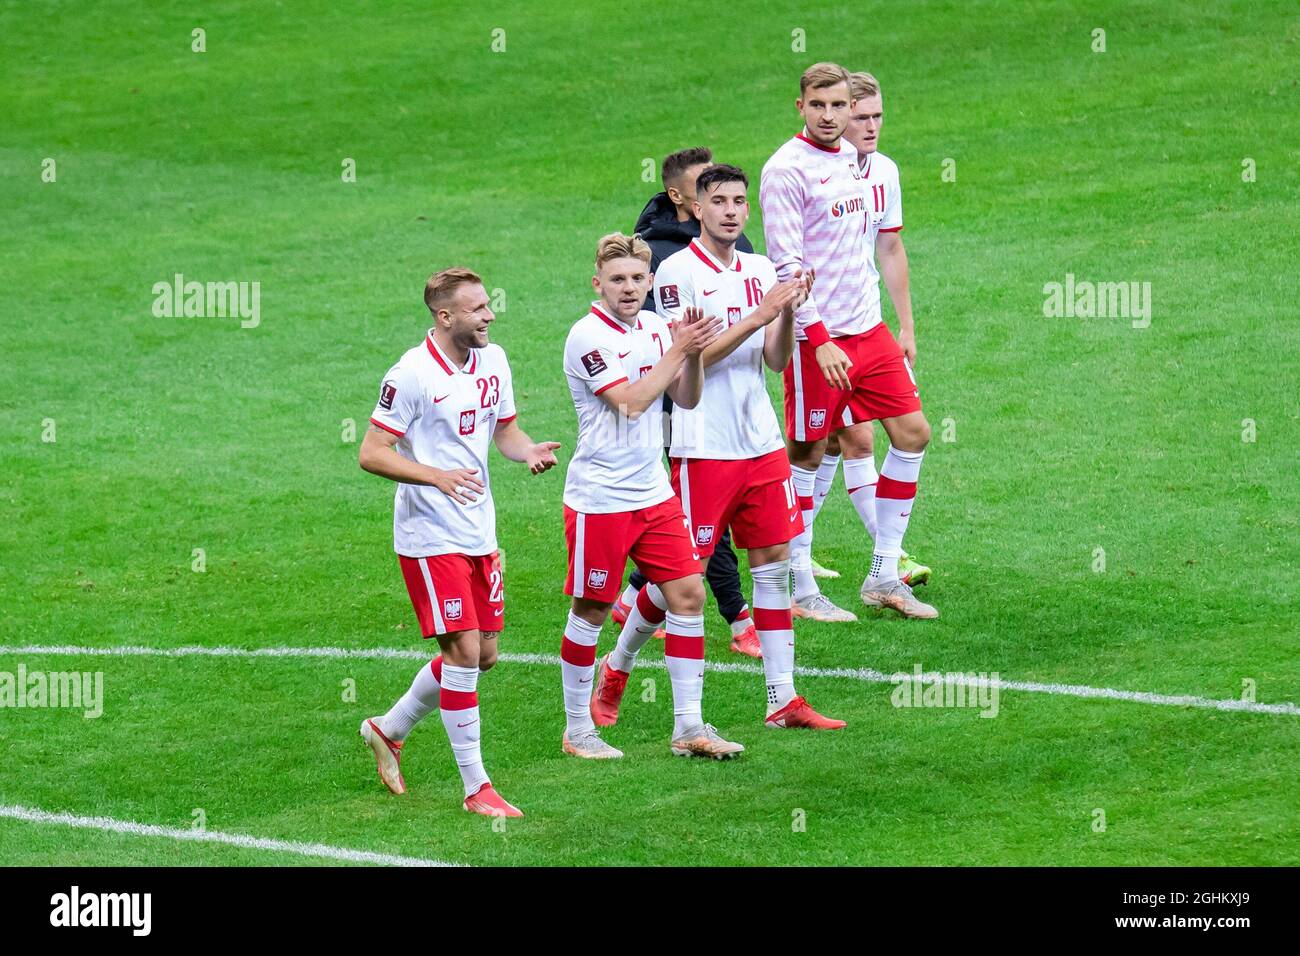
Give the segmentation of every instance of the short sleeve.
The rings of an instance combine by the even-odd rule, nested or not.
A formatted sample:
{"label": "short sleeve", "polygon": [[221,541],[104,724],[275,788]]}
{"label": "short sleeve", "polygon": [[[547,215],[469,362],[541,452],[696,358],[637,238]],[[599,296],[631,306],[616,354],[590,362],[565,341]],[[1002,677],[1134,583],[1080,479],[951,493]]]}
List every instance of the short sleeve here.
{"label": "short sleeve", "polygon": [[514,420],[517,416],[517,412],[513,390],[513,373],[508,363],[505,359],[503,350],[502,355],[502,371],[499,402],[497,409],[497,426]]}
{"label": "short sleeve", "polygon": [[400,362],[388,371],[382,381],[378,400],[370,419],[371,423],[399,437],[403,437],[422,409],[420,384],[414,373]]}
{"label": "short sleeve", "polygon": [[670,326],[677,322],[684,308],[694,305],[694,291],[691,270],[684,266],[680,258],[676,255],[664,261],[655,276],[654,297],[655,313]]}
{"label": "short sleeve", "polygon": [[583,382],[594,395],[598,395],[612,387],[628,380],[621,363],[612,350],[602,342],[598,336],[575,327],[566,345],[565,364],[566,374]]}

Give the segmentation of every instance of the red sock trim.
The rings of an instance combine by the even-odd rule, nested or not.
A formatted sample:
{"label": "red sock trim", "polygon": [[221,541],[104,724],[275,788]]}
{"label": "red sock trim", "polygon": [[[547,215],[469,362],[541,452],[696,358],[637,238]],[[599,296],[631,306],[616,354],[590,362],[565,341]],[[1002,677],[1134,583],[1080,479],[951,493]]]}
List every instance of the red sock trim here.
{"label": "red sock trim", "polygon": [[657,607],[647,593],[647,589],[643,587],[637,594],[636,601],[636,609],[648,623],[659,624],[665,620],[666,611]]}
{"label": "red sock trim", "polygon": [[679,635],[668,632],[665,639],[665,657],[673,657],[696,660],[704,660],[704,639],[702,635]]}
{"label": "red sock trim", "polygon": [[814,502],[812,496],[797,496],[798,505],[801,511],[810,511],[814,509]]}
{"label": "red sock trim", "polygon": [[574,666],[585,667],[594,665],[597,651],[596,645],[587,645],[579,644],[569,639],[566,634],[563,640],[561,650],[561,655],[562,660]]}
{"label": "red sock trim", "polygon": [[451,690],[443,686],[440,692],[440,709],[445,710],[463,710],[478,706],[477,691],[468,692]]}
{"label": "red sock trim", "polygon": [[883,499],[905,500],[917,497],[917,482],[903,482],[881,475],[876,486],[876,497]]}
{"label": "red sock trim", "polygon": [[755,627],[761,631],[792,630],[792,610],[788,607],[783,609],[754,608]]}

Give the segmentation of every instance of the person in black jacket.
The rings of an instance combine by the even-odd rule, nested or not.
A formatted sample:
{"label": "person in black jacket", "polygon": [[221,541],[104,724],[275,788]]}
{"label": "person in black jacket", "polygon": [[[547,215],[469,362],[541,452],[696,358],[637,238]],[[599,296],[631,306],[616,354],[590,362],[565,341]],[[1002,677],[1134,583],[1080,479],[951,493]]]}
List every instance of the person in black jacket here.
{"label": "person in black jacket", "polygon": [[[634,232],[649,244],[652,252],[651,272],[656,271],[663,260],[687,246],[691,240],[700,237],[701,226],[690,210],[695,197],[695,182],[700,173],[712,163],[712,151],[706,147],[696,147],[675,152],[666,157],[661,166],[661,180],[665,189],[650,199],[638,218]],[[761,657],[761,644],[740,584],[737,561],[728,529],[718,541],[708,566],[706,579],[722,614],[732,629],[732,650],[753,657]],[[635,568],[627,587],[613,609],[613,618],[622,625],[638,592],[645,584],[647,579]],[[735,248],[748,254],[754,251],[748,238],[741,234]],[[656,311],[652,290],[645,304],[647,310]],[[671,412],[671,403],[665,395],[664,412]]]}

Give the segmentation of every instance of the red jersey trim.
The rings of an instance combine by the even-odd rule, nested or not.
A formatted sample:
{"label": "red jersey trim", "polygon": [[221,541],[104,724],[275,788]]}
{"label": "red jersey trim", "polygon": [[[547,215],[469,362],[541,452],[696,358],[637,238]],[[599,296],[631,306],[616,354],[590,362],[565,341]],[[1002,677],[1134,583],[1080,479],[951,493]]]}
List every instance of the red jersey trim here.
{"label": "red jersey trim", "polygon": [[370,423],[400,438],[404,437],[404,433],[399,431],[372,417],[369,419]]}
{"label": "red jersey trim", "polygon": [[899,226],[897,227],[883,228],[877,231],[880,233],[896,233],[902,231],[903,226]]}
{"label": "red jersey trim", "polygon": [[[426,345],[430,353],[441,368],[449,375],[454,375],[456,370],[444,359],[440,350],[433,341],[431,336],[426,335]],[[460,370],[471,374],[477,369],[477,349],[469,349],[469,368]]]}
{"label": "red jersey trim", "polygon": [[430,336],[426,336],[426,345],[430,353],[439,366],[449,375],[454,374],[453,370],[443,358]]}
{"label": "red jersey trim", "polygon": [[807,137],[802,131],[797,134],[795,138],[800,140],[809,145],[821,151],[835,154],[841,152],[841,146],[837,144],[835,148],[825,146]]}
{"label": "red jersey trim", "polygon": [[[713,259],[702,247],[698,246],[696,240],[692,239],[688,247],[696,256],[716,273],[721,273],[725,270],[718,264]],[[734,269],[728,271],[741,272],[741,260],[739,254],[735,252],[735,262]]]}
{"label": "red jersey trim", "polygon": [[594,304],[591,308],[591,313],[597,316],[608,325],[623,334],[627,334],[628,330],[626,325],[611,318],[602,311]]}
{"label": "red jersey trim", "polygon": [[594,394],[598,396],[605,391],[618,385],[630,381],[626,376],[613,382],[607,384],[596,390]]}
{"label": "red jersey trim", "polygon": [[506,418],[498,419],[497,426],[503,425],[513,421],[517,418],[517,414]]}

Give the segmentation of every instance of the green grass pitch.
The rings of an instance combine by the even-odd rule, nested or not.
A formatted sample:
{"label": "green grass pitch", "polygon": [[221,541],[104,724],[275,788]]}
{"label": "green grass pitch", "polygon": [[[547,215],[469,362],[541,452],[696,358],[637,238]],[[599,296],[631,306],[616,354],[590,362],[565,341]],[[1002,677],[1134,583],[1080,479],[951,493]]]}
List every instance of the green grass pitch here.
{"label": "green grass pitch", "polygon": [[[761,677],[740,671],[707,675],[705,715],[749,750],[728,765],[675,760],[666,749],[672,699],[663,670],[639,670],[614,742],[628,758],[597,765],[562,756],[559,668],[547,663],[505,662],[481,682],[488,772],[527,816],[502,830],[459,809],[459,782],[436,718],[410,736],[405,799],[384,792],[355,729],[407,688],[416,661],[330,658],[89,657],[12,652],[21,645],[420,648],[391,544],[391,485],[359,471],[346,419],[364,425],[385,368],[423,335],[422,281],[438,267],[468,263],[505,295],[492,335],[512,357],[523,428],[573,449],[575,419],[559,363],[564,334],[589,301],[594,239],[630,225],[652,191],[643,163],[701,142],[752,174],[799,125],[793,106],[800,70],[820,58],[875,72],[886,95],[882,148],[901,165],[924,406],[935,428],[907,546],[937,572],[923,595],[943,612],[937,623],[865,617],[858,626],[798,626],[799,663],[808,667],[997,672],[1004,679],[1274,703],[1300,701],[1297,240],[1300,230],[1300,99],[1294,74],[1300,19],[1286,2],[762,5],[691,8],[581,0],[567,6],[223,2],[195,15],[129,2],[0,4],[0,514],[0,670],[103,670],[103,717],[59,709],[0,709],[0,804],[185,828],[200,808],[211,830],[474,864],[1300,864],[1300,716],[1003,691],[995,720],[968,709],[895,709],[889,683],[804,676],[800,690],[850,726],[837,736],[764,731]],[[565,613],[560,471],[537,479],[496,457],[493,476],[508,567],[506,653],[556,655]],[[298,864],[301,856],[0,819],[0,864]],[[154,317],[152,285],[184,277],[261,283],[260,320]],[[1044,317],[1045,283],[1149,281],[1152,320]],[[865,538],[839,481],[818,524],[816,557],[845,574],[827,593],[856,609]],[[708,658],[730,662],[724,624],[708,610]]]}

